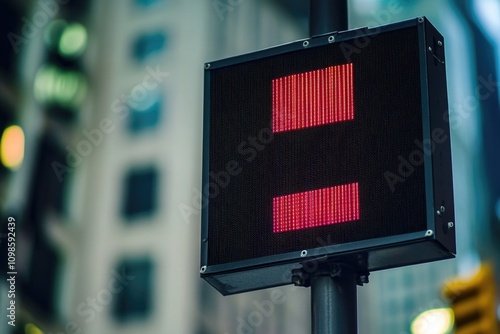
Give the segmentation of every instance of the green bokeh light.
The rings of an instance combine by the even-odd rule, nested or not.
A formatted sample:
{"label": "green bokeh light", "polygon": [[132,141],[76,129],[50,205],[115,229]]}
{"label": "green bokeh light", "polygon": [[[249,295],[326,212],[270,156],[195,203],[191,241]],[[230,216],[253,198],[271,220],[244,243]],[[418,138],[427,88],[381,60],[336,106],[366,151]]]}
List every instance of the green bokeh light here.
{"label": "green bokeh light", "polygon": [[71,23],[64,29],[61,35],[59,42],[59,51],[63,56],[72,57],[78,56],[82,54],[86,47],[87,43],[87,32],[86,28],[82,25],[78,23]]}
{"label": "green bokeh light", "polygon": [[50,23],[45,32],[44,39],[46,45],[55,50],[62,56],[66,58],[74,58],[80,56],[86,49],[88,40],[88,36],[86,27],[79,23],[75,22],[69,22],[59,19]]}
{"label": "green bokeh light", "polygon": [[34,83],[34,95],[37,101],[41,103],[48,104],[52,103],[57,104],[63,107],[72,108],[76,108],[81,107],[87,91],[87,83],[83,74],[76,71],[64,70],[52,65],[45,65],[37,72]]}

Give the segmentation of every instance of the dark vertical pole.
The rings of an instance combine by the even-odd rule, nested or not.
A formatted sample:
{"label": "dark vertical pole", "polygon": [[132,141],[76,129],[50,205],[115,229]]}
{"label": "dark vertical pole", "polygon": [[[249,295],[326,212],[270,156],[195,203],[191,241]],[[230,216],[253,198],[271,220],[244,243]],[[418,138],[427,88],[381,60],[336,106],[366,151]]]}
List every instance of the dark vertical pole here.
{"label": "dark vertical pole", "polygon": [[311,279],[312,323],[312,334],[357,334],[357,287],[356,274],[351,270],[343,266],[338,275],[333,277],[331,275],[323,273],[315,275]]}
{"label": "dark vertical pole", "polygon": [[342,31],[348,29],[348,17],[347,0],[310,0],[310,8],[309,35],[311,37],[335,31]]}
{"label": "dark vertical pole", "polygon": [[[338,265],[334,273],[329,270],[319,270],[311,277],[311,292],[312,334],[357,334],[357,280],[356,273],[349,268]],[[311,37],[336,31],[343,31],[348,29],[348,19],[347,0],[310,0],[310,17],[309,28]]]}

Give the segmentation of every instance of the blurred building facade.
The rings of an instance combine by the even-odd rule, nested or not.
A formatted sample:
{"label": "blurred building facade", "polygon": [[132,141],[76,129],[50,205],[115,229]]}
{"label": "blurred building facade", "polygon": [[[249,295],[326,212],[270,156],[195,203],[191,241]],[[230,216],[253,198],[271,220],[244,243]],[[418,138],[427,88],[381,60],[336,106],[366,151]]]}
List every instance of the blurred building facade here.
{"label": "blurred building facade", "polygon": [[[223,3],[221,7],[217,2],[144,0],[118,1],[76,1],[71,4],[41,1],[29,3],[26,16],[34,26],[33,37],[23,46],[19,72],[25,100],[18,122],[26,131],[26,158],[11,183],[6,208],[19,218],[18,262],[23,293],[18,298],[18,326],[14,333],[101,333],[173,332],[181,333],[237,331],[239,318],[244,318],[245,326],[256,325],[248,316],[256,306],[251,301],[269,298],[268,291],[221,300],[199,277],[199,215],[185,215],[180,207],[195,202],[200,181],[203,63],[207,60],[249,51],[298,38],[300,33],[293,20],[272,4],[253,2]],[[276,307],[270,320],[258,325],[260,333],[277,332],[286,318],[293,319],[294,313]],[[299,297],[296,303],[283,303],[290,310],[301,301]],[[306,312],[301,315],[306,329],[308,316]]]}
{"label": "blurred building facade", "polygon": [[[307,333],[310,329],[309,289],[285,287],[224,297],[199,278],[199,213],[187,214],[181,209],[185,204],[196,206],[196,195],[201,183],[202,100],[203,62],[239,54],[306,37],[307,6],[296,1],[198,0],[57,1],[25,1],[15,9],[17,16],[8,31],[17,29],[26,40],[19,54],[14,55],[19,67],[11,72],[0,71],[0,105],[3,110],[19,110],[20,116],[1,111],[7,125],[17,118],[26,135],[24,162],[4,188],[6,213],[19,217],[18,259],[20,288],[17,333],[35,334],[35,325],[46,333],[175,333]],[[359,289],[359,333],[409,333],[411,320],[421,311],[446,305],[438,293],[443,280],[460,272],[469,272],[477,263],[478,236],[490,229],[485,223],[489,218],[481,151],[481,112],[479,104],[469,110],[465,119],[460,111],[477,87],[470,26],[454,1],[378,1],[354,0],[350,3],[350,27],[384,24],[422,15],[428,16],[445,37],[450,111],[458,115],[452,127],[458,259],[372,273],[369,284]],[[30,38],[22,29],[28,20],[35,28]],[[72,32],[61,50],[61,41],[68,26]],[[81,23],[85,29],[84,43],[77,27],[71,23]],[[1,323],[0,333],[12,329]],[[4,290],[0,302],[5,306]]]}
{"label": "blurred building facade", "polygon": [[366,310],[360,309],[360,332],[393,333],[399,334],[410,333],[410,325],[417,315],[427,310],[449,306],[441,296],[442,282],[459,273],[471,272],[479,263],[477,248],[477,239],[487,220],[485,180],[484,173],[482,169],[481,142],[478,134],[480,130],[480,110],[477,106],[467,112],[467,117],[462,119],[461,112],[467,99],[474,96],[474,56],[468,52],[472,46],[472,38],[469,27],[463,15],[454,1],[442,1],[438,3],[426,1],[386,1],[372,2],[370,8],[367,1],[354,1],[353,11],[360,14],[353,16],[351,22],[358,26],[371,25],[375,23],[383,24],[420,16],[427,16],[430,20],[445,37],[446,62],[452,146],[455,207],[455,214],[457,233],[457,260],[450,260],[394,269],[372,273],[370,284],[365,288],[360,289],[359,305],[369,305]]}
{"label": "blurred building facade", "polygon": [[18,262],[20,267],[19,283],[23,291],[18,297],[18,323],[16,334],[40,329],[45,333],[65,333],[162,332],[193,333],[196,323],[198,278],[197,221],[184,219],[177,208],[180,203],[191,202],[192,190],[197,184],[201,135],[200,103],[203,56],[207,6],[194,1],[134,1],[111,1],[33,2],[26,16],[35,27],[32,39],[24,47],[20,73],[27,99],[19,122],[27,132],[25,162],[13,179],[7,208],[19,218]]}

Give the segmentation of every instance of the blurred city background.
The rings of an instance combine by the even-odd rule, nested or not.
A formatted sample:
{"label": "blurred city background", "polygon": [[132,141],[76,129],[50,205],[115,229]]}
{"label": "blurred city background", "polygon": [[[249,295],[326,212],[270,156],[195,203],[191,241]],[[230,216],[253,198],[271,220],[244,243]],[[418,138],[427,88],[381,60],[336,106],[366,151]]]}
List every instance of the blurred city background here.
{"label": "blurred city background", "polygon": [[[0,287],[0,333],[47,334],[177,333],[181,334],[286,333],[310,333],[310,290],[290,286],[224,297],[199,278],[200,214],[181,210],[183,204],[191,204],[201,184],[203,63],[308,37],[308,0],[0,0],[0,183],[2,268],[6,268],[8,216],[16,219],[16,327],[8,325],[9,288],[2,269]],[[413,320],[427,310],[450,306],[440,293],[444,282],[453,277],[472,275],[482,262],[490,261],[500,278],[500,113],[498,79],[500,32],[500,0],[349,0],[349,28],[386,24],[425,15],[445,37],[452,145],[458,255],[456,259],[371,273],[369,284],[358,288],[359,333],[410,334]],[[272,312],[263,312],[260,305],[271,298],[271,291],[279,289],[284,303],[274,305]]]}

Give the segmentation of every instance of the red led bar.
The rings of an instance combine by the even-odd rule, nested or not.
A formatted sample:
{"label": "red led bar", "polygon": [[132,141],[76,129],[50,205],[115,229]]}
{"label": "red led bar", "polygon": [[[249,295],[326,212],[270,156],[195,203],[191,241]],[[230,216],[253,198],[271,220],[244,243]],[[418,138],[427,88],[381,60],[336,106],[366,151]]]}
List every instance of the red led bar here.
{"label": "red led bar", "polygon": [[273,132],[282,132],[350,120],[354,118],[353,87],[353,64],[351,63],[292,75],[272,80],[272,122]]}
{"label": "red led bar", "polygon": [[292,194],[273,198],[273,231],[274,233],[303,229],[357,220],[359,220],[359,200],[358,183],[351,183],[322,189]]}

